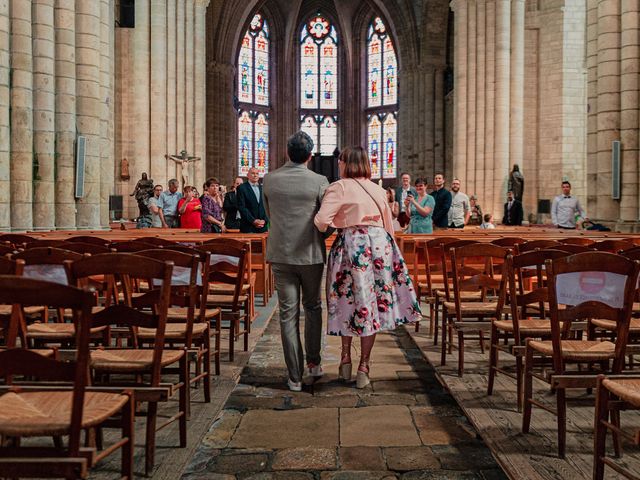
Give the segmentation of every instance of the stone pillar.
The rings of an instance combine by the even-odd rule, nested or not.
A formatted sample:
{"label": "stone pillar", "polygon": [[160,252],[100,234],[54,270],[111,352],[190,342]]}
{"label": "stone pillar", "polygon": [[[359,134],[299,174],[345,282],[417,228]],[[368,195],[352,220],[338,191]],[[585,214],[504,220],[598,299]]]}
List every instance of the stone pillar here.
{"label": "stone pillar", "polygon": [[175,154],[175,151],[166,151],[166,146],[162,140],[167,136],[167,50],[167,0],[153,0],[150,5],[151,33],[150,56],[151,54],[150,67],[151,71],[150,78],[151,97],[150,102],[150,119],[151,139],[150,148],[151,166],[149,174],[156,184],[167,185],[166,173],[167,169],[167,163],[166,154]]}
{"label": "stone pillar", "polygon": [[236,173],[236,168],[229,168],[230,164],[235,166],[237,157],[236,148],[236,131],[237,119],[229,93],[233,91],[235,71],[234,65],[212,62],[207,65],[207,79],[209,87],[207,91],[207,105],[211,106],[207,110],[207,125],[218,125],[218,128],[213,128],[208,138],[206,165],[207,175],[216,177],[226,184],[230,183]]}
{"label": "stone pillar", "polygon": [[588,0],[587,19],[587,80],[588,102],[589,107],[587,118],[587,210],[593,216],[595,215],[598,197],[597,192],[597,137],[598,127],[597,123],[598,107],[597,85],[598,75],[598,50],[597,46],[598,32],[598,0]]}
{"label": "stone pillar", "polygon": [[100,153],[101,146],[100,127],[101,110],[100,100],[100,2],[88,2],[84,0],[76,0],[76,70],[77,104],[77,129],[78,135],[86,136],[86,145],[84,195],[77,203],[77,228],[82,229],[95,229],[100,228]]}
{"label": "stone pillar", "polygon": [[18,231],[31,229],[33,225],[32,193],[33,151],[33,72],[32,39],[32,5],[30,0],[11,0],[11,68],[12,72],[10,93],[11,105],[10,159],[11,228]]}
{"label": "stone pillar", "polygon": [[511,19],[511,7],[510,0],[496,0],[495,55],[495,130],[493,194],[493,201],[492,206],[493,214],[499,216],[503,206],[508,175],[510,139],[510,60],[511,37],[510,33]]}
{"label": "stone pillar", "polygon": [[[194,150],[195,146],[194,137],[195,132],[194,125],[194,117],[195,107],[194,103],[195,83],[194,30],[194,0],[184,0],[185,16],[185,148],[190,155],[194,155]],[[189,183],[194,183],[194,164],[190,164],[188,168],[189,172]],[[202,189],[200,184],[198,190]]]}
{"label": "stone pillar", "polygon": [[494,138],[495,127],[494,123],[495,119],[495,35],[495,11],[495,0],[486,0],[485,9],[486,28],[485,35],[486,39],[485,90],[485,110],[484,114],[485,136],[485,143],[484,154],[485,158],[484,181],[484,191],[477,190],[478,200],[486,213],[492,213],[499,219],[499,212],[490,211],[494,204],[493,183],[494,173],[493,169],[495,137]]}
{"label": "stone pillar", "polygon": [[115,55],[115,51],[113,38],[114,12],[113,0],[101,0],[100,27],[100,138],[101,145],[100,156],[100,223],[103,228],[108,227],[110,221],[109,196],[115,193],[115,179],[113,121],[113,113],[112,106],[114,102],[114,72],[112,66],[112,59]]}
{"label": "stone pillar", "polygon": [[597,79],[598,101],[598,112],[597,121],[598,125],[597,144],[597,191],[598,198],[595,218],[600,219],[616,220],[619,216],[619,209],[617,203],[611,199],[611,152],[612,140],[619,140],[620,117],[620,0],[599,0],[598,5],[598,35],[597,39],[598,61]]}
{"label": "stone pillar", "polygon": [[[178,153],[176,138],[177,128],[177,101],[176,89],[177,83],[176,34],[176,4],[177,0],[167,0],[167,46],[166,63],[167,89],[166,93],[167,97],[166,139],[166,153],[172,155]],[[164,177],[168,180],[176,176],[176,169],[175,162],[168,160],[165,164],[165,173]]]}
{"label": "stone pillar", "polygon": [[[135,14],[136,24],[133,36],[133,58],[132,71],[133,83],[131,87],[135,95],[133,99],[135,126],[139,133],[131,132],[133,144],[134,160],[129,164],[132,165],[130,185],[131,192],[136,183],[140,179],[143,172],[148,174],[150,178],[154,178],[151,174],[150,149],[151,142],[150,107],[151,102],[150,81],[150,45],[151,41],[150,34],[150,0],[138,0],[135,4]],[[134,211],[137,215],[137,205],[134,201]]]}
{"label": "stone pillar", "polygon": [[638,154],[639,145],[638,141],[640,113],[639,104],[640,44],[640,0],[624,0],[621,4],[621,25],[622,29],[621,40],[621,77],[620,81],[621,91],[621,124],[620,129],[622,153],[621,160],[622,175],[621,185],[620,220],[636,223],[639,219],[638,176],[640,172]]}
{"label": "stone pillar", "polygon": [[10,31],[9,0],[0,0],[0,231],[9,231],[11,226],[10,209],[10,104],[10,66],[11,62],[10,57]]}
{"label": "stone pillar", "polygon": [[[185,74],[186,68],[186,58],[187,52],[185,48],[185,2],[182,0],[177,0],[176,5],[177,9],[176,16],[176,74],[177,78],[176,85],[176,147],[176,153],[186,148],[186,134],[185,130],[186,120],[186,78]],[[178,168],[174,165],[173,167],[174,175],[170,177],[177,177]],[[178,178],[179,182],[182,179]]]}
{"label": "stone pillar", "polygon": [[510,127],[510,167],[517,163],[524,170],[523,160],[524,156],[524,87],[525,78],[524,74],[525,60],[525,4],[524,0],[512,0],[511,7],[511,41],[510,104],[511,112],[510,116],[511,120]]}
{"label": "stone pillar", "polygon": [[435,104],[434,108],[435,138],[434,154],[435,160],[435,172],[444,172],[445,164],[445,114],[444,95],[445,89],[444,85],[445,77],[445,69],[442,67],[438,67],[435,72]]}
{"label": "stone pillar", "polygon": [[477,51],[476,95],[477,99],[476,106],[476,124],[475,128],[476,132],[475,141],[475,181],[473,185],[463,186],[468,195],[476,194],[485,191],[485,126],[486,98],[485,94],[486,80],[486,0],[477,0],[476,4],[477,12],[477,26],[475,43]]}
{"label": "stone pillar", "polygon": [[74,229],[76,225],[76,207],[74,193],[74,145],[76,134],[76,96],[75,33],[75,0],[56,0],[54,16],[56,42],[55,43],[55,116],[56,154],[55,211],[55,224],[57,229]]}
{"label": "stone pillar", "polygon": [[450,5],[454,12],[454,19],[455,23],[454,30],[454,113],[454,157],[453,176],[460,176],[466,174],[467,170],[467,134],[466,130],[467,108],[467,51],[468,47],[467,42],[467,0],[453,0]]}
{"label": "stone pillar", "polygon": [[210,0],[195,0],[195,36],[194,41],[195,63],[195,91],[194,95],[195,113],[194,124],[195,142],[194,155],[201,157],[201,161],[195,163],[195,172],[196,186],[200,187],[205,182],[206,148],[206,40],[206,11]]}
{"label": "stone pillar", "polygon": [[54,0],[34,0],[32,10],[33,50],[34,152],[34,212],[33,226],[35,230],[52,230],[55,226],[54,200],[55,136],[54,122],[55,112],[55,59]]}
{"label": "stone pillar", "polygon": [[467,115],[466,119],[467,129],[466,133],[467,137],[466,174],[462,171],[459,175],[465,175],[461,180],[470,190],[475,190],[476,164],[476,114],[476,80],[477,72],[476,51],[477,47],[476,38],[477,25],[476,16],[476,1],[472,0],[468,2],[467,11],[468,18],[467,29]]}

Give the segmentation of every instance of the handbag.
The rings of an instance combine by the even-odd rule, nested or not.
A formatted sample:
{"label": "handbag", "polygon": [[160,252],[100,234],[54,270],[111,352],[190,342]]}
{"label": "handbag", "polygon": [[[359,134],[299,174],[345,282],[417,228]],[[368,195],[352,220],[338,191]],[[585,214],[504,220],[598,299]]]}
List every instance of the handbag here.
{"label": "handbag", "polygon": [[367,189],[362,183],[355,179],[353,179],[369,196],[377,207],[381,216],[381,219],[383,223],[384,227],[387,232],[392,231],[394,231],[393,226],[388,224],[386,217],[384,214],[383,210],[378,203],[374,197]]}

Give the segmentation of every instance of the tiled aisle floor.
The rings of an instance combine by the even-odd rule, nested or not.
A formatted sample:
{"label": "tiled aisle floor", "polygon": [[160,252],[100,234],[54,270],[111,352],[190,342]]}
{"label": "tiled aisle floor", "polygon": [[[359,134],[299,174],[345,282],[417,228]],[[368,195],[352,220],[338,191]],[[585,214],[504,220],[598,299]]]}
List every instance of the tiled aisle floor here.
{"label": "tiled aisle floor", "polygon": [[[184,480],[209,479],[355,479],[501,479],[506,477],[453,400],[438,383],[431,368],[403,328],[393,333],[379,335],[373,351],[371,366],[372,387],[358,391],[354,384],[337,381],[340,338],[326,337],[323,352],[325,377],[314,385],[305,385],[303,393],[291,393],[285,388],[286,373],[280,340],[279,321],[276,313],[259,341],[239,382],[204,439],[183,476]],[[354,362],[359,352],[353,351]]]}

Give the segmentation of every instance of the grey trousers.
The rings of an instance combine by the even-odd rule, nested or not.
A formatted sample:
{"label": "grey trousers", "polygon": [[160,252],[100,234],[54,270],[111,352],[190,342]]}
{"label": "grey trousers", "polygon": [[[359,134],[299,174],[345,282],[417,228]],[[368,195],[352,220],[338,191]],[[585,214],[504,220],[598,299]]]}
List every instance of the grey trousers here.
{"label": "grey trousers", "polygon": [[302,380],[304,369],[304,352],[302,348],[300,337],[300,301],[302,292],[302,303],[305,315],[305,349],[307,362],[319,365],[321,361],[322,317],[321,288],[324,264],[306,265],[296,265],[273,263],[272,268],[275,279],[275,285],[279,301],[281,335],[285,359],[291,381],[299,382]]}

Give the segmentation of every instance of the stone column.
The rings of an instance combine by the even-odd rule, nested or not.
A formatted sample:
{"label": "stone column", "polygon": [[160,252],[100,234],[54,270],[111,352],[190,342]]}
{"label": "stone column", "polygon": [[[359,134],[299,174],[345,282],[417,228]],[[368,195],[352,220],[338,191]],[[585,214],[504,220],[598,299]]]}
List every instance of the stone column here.
{"label": "stone column", "polygon": [[524,146],[524,84],[525,78],[524,74],[525,58],[525,4],[524,0],[512,0],[511,7],[511,41],[510,106],[511,110],[510,137],[510,167],[517,163],[523,170]]}
{"label": "stone column", "polygon": [[[190,155],[194,155],[195,144],[194,139],[195,131],[194,126],[194,117],[195,107],[194,103],[195,81],[194,32],[194,0],[184,0],[185,16],[185,142],[185,148]],[[189,172],[189,182],[193,184],[194,178],[194,164],[188,166]],[[198,190],[202,187],[198,185]]]}
{"label": "stone column", "polygon": [[76,134],[76,97],[75,32],[75,0],[56,0],[54,16],[56,42],[55,43],[55,116],[56,154],[55,211],[55,223],[57,229],[74,229],[76,225],[76,207],[74,193],[74,145]]}
{"label": "stone column", "polygon": [[467,8],[468,21],[467,24],[467,108],[466,127],[467,131],[466,162],[466,172],[460,172],[461,180],[467,189],[475,190],[476,166],[476,136],[477,132],[476,127],[476,87],[477,67],[476,56],[477,42],[476,33],[477,29],[476,12],[476,0],[469,0]]}
{"label": "stone column", "polygon": [[475,158],[476,168],[475,181],[473,185],[463,186],[468,195],[476,194],[485,191],[485,126],[486,98],[485,94],[486,82],[486,0],[477,0],[476,4],[477,12],[477,27],[475,43],[477,52],[476,94],[477,98],[476,109],[476,127]]}
{"label": "stone column", "polygon": [[598,4],[598,37],[597,41],[598,57],[598,79],[597,83],[598,93],[598,112],[597,121],[598,125],[597,144],[597,184],[598,200],[596,210],[596,218],[614,220],[619,217],[619,209],[617,203],[611,199],[611,152],[612,140],[619,140],[620,115],[620,0],[600,0]]}
{"label": "stone column", "polygon": [[115,193],[115,178],[114,145],[112,108],[114,104],[113,91],[115,79],[112,64],[112,59],[115,55],[115,48],[112,34],[114,22],[114,7],[113,0],[101,0],[100,33],[100,132],[101,149],[100,154],[100,223],[103,228],[108,227],[110,221],[109,196]]}
{"label": "stone column", "polygon": [[486,39],[485,90],[485,110],[484,115],[485,135],[485,143],[484,154],[485,158],[484,181],[484,191],[477,190],[478,200],[486,213],[492,213],[499,216],[499,212],[488,212],[494,205],[493,181],[494,177],[493,164],[495,159],[494,154],[495,136],[494,138],[495,126],[495,60],[496,56],[495,45],[495,31],[496,9],[495,0],[486,0],[485,10],[486,28],[485,35]]}
{"label": "stone column", "polygon": [[[177,77],[176,86],[176,138],[177,152],[187,148],[185,127],[186,123],[186,58],[187,52],[185,48],[185,2],[182,0],[177,0],[176,5],[177,9],[176,16],[176,73]],[[174,175],[177,179],[178,168],[174,166]],[[182,179],[178,178],[179,182]]]}
{"label": "stone column", "polygon": [[[132,71],[133,83],[132,88],[135,94],[133,99],[134,109],[135,128],[141,133],[137,134],[132,133],[134,158],[131,171],[130,188],[132,192],[136,183],[141,177],[143,172],[148,174],[149,178],[153,178],[151,174],[150,149],[151,142],[150,117],[151,94],[150,89],[150,54],[151,50],[150,25],[150,0],[138,0],[135,4],[135,14],[136,24],[133,36],[133,67]],[[134,211],[137,212],[137,205],[134,201]]]}
{"label": "stone column", "polygon": [[435,172],[444,172],[445,162],[445,112],[444,95],[445,89],[444,85],[445,77],[445,68],[441,66],[436,69],[435,74],[435,105],[434,109],[435,137],[434,155],[435,159]]}
{"label": "stone column", "polygon": [[10,94],[11,106],[10,159],[11,224],[12,230],[30,230],[33,226],[32,193],[33,151],[33,72],[32,39],[32,6],[30,0],[11,0],[11,63],[12,77]]}
{"label": "stone column", "polygon": [[[176,91],[177,73],[176,68],[177,64],[176,51],[176,0],[167,0],[167,52],[166,57],[167,93],[167,106],[166,129],[167,138],[166,143],[166,153],[172,155],[178,153],[176,138],[177,128],[177,98]],[[176,177],[176,169],[175,162],[171,161],[167,161],[165,165],[165,177],[167,180]]]}
{"label": "stone column", "polygon": [[493,194],[493,202],[492,206],[493,214],[499,216],[503,206],[508,175],[509,158],[510,110],[510,60],[511,37],[510,33],[511,19],[511,7],[510,0],[496,0],[496,28],[495,36],[496,40],[495,51],[495,130]]}
{"label": "stone column", "polygon": [[587,189],[588,193],[587,202],[587,211],[590,215],[594,216],[597,209],[597,135],[598,127],[597,123],[598,103],[597,89],[598,71],[598,50],[597,46],[598,30],[598,0],[588,0],[587,19],[587,80],[588,102],[589,107],[587,117]]}
{"label": "stone column", "polygon": [[51,230],[55,227],[54,200],[55,136],[54,122],[55,112],[55,59],[54,0],[34,0],[32,9],[33,17],[32,23],[33,33],[34,135],[34,230]]}
{"label": "stone column", "polygon": [[207,67],[207,104],[211,107],[207,108],[207,124],[220,126],[213,129],[208,138],[206,165],[207,175],[216,177],[226,184],[232,180],[234,175],[237,155],[236,148],[236,131],[237,119],[229,93],[233,91],[235,71],[234,66],[226,63],[210,62]]}
{"label": "stone column", "polygon": [[10,211],[10,101],[10,66],[11,62],[10,57],[10,31],[9,0],[0,0],[0,231],[9,231],[11,226]]}
{"label": "stone column", "polygon": [[466,129],[467,107],[467,0],[453,0],[450,5],[454,12],[454,19],[455,23],[454,30],[454,140],[454,157],[453,176],[459,176],[466,174],[467,168],[467,134]]}
{"label": "stone column", "polygon": [[151,57],[150,64],[151,73],[150,78],[151,97],[150,102],[150,120],[151,136],[150,151],[151,163],[150,176],[155,182],[167,186],[167,177],[166,179],[167,163],[166,154],[175,154],[176,152],[166,150],[166,146],[162,140],[167,136],[167,41],[167,0],[153,0],[150,5],[151,33],[150,53]]}
{"label": "stone column", "polygon": [[201,161],[195,163],[195,170],[196,186],[200,187],[205,181],[206,151],[206,38],[206,11],[210,0],[195,0],[195,37],[194,41],[195,63],[195,117],[194,121],[195,143],[194,155],[201,157]]}

